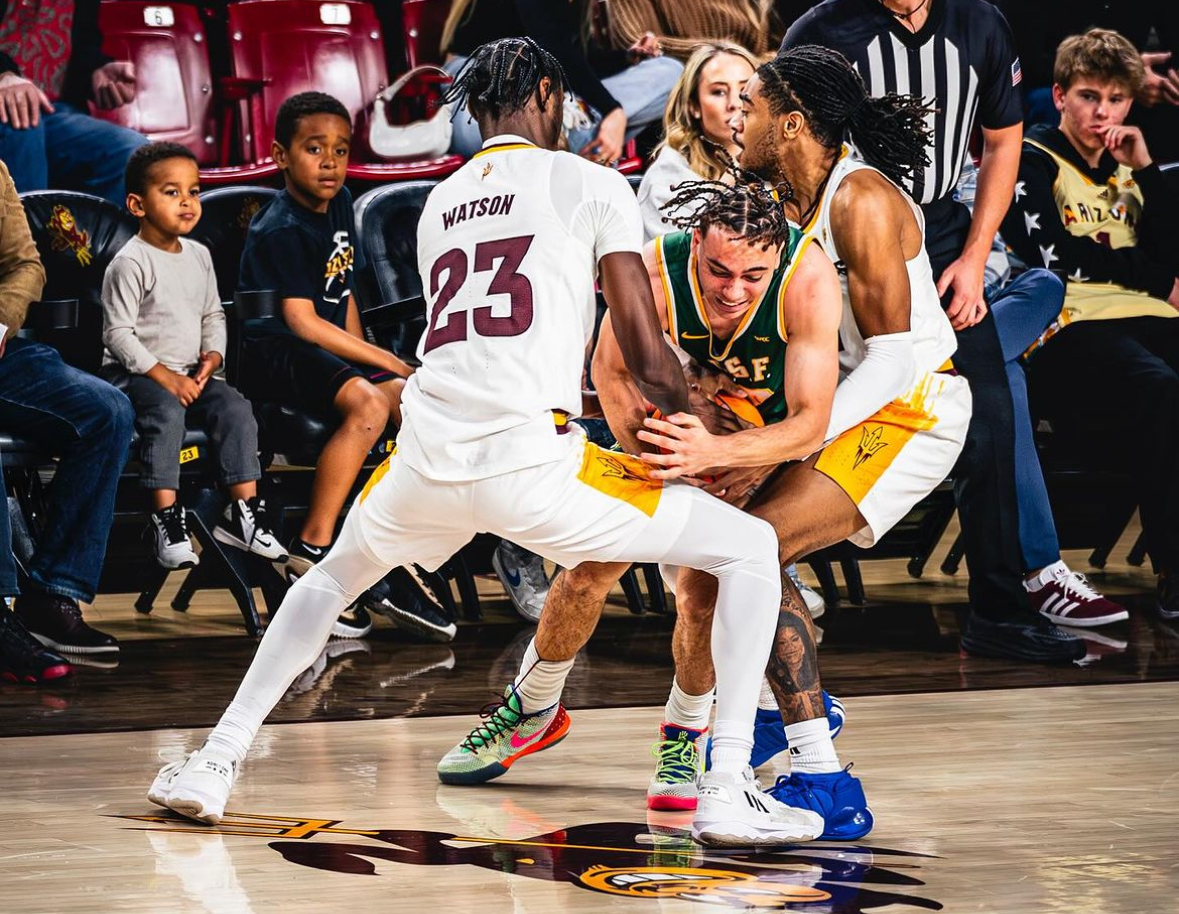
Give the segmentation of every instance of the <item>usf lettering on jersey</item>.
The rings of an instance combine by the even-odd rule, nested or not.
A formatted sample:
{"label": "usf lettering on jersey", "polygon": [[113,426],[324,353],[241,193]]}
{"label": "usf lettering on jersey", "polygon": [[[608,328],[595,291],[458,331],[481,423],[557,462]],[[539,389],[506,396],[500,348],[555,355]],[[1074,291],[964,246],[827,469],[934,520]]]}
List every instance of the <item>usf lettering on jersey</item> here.
{"label": "usf lettering on jersey", "polygon": [[751,307],[728,341],[715,338],[706,313],[699,284],[697,259],[692,251],[690,233],[681,232],[657,237],[655,251],[667,303],[670,332],[677,344],[700,364],[714,366],[747,391],[767,424],[782,420],[789,413],[783,392],[787,335],[782,318],[782,297],[800,257],[804,239],[802,233],[792,227],[780,261],[762,298]]}

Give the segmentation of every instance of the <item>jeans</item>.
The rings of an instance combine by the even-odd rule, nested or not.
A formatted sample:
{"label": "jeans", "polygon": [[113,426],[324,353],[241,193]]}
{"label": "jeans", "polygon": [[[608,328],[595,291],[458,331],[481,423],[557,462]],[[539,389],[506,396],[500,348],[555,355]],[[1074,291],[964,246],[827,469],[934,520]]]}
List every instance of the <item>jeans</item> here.
{"label": "jeans", "polygon": [[[602,79],[602,83],[619,103],[627,115],[626,139],[630,140],[648,126],[662,120],[669,96],[683,70],[682,63],[672,58],[663,56],[644,60],[614,75]],[[456,111],[452,117],[453,130],[450,152],[469,157],[482,147],[482,139],[477,124],[466,111]],[[571,152],[581,152],[596,136],[601,113],[591,111],[591,125],[570,130],[568,137],[568,147]],[[468,58],[459,56],[447,62],[443,68],[453,76],[459,71]]]}
{"label": "jeans", "polygon": [[1048,270],[1034,269],[1024,273],[990,300],[990,307],[1002,349],[1014,412],[1014,440],[1016,489],[1019,517],[1019,535],[1025,571],[1039,570],[1060,560],[1059,543],[1035,444],[1028,401],[1027,378],[1020,357],[1061,312],[1065,292],[1063,282]]}
{"label": "jeans", "polygon": [[204,429],[208,434],[218,466],[220,480],[227,486],[262,478],[258,456],[258,428],[249,401],[224,381],[212,378],[196,401],[186,408],[170,393],[149,377],[108,370],[104,374],[131,399],[135,412],[135,423],[140,435],[139,457],[144,469],[140,484],[148,490],[179,489],[180,475],[179,457],[187,427]]}
{"label": "jeans", "polygon": [[[0,360],[0,430],[31,440],[59,457],[50,491],[50,502],[45,524],[28,571],[30,579],[43,590],[91,603],[96,591],[113,514],[117,482],[126,460],[135,417],[128,397],[104,381],[66,365],[50,346],[14,337]],[[0,587],[7,588],[5,595],[14,594],[17,586],[6,512],[0,531],[9,541],[0,543]]]}
{"label": "jeans", "polygon": [[57,102],[53,114],[42,113],[38,127],[19,130],[7,125],[0,125],[0,158],[8,167],[19,192],[56,188],[82,191],[107,199],[121,208],[125,205],[124,173],[131,153],[148,142],[146,137],[132,130],[97,119],[65,103]]}
{"label": "jeans", "polygon": [[[994,317],[990,312],[979,324],[956,333],[958,348],[953,357],[954,365],[970,383],[974,408],[963,452],[955,472],[955,488],[969,577],[968,591],[972,612],[993,622],[1031,621],[1035,617],[1022,583],[1024,564],[1020,545],[1015,463],[1015,415],[1002,346]],[[961,254],[970,225],[971,215],[964,205],[945,199],[925,206],[927,247],[935,280]],[[949,291],[942,304],[948,305]]]}

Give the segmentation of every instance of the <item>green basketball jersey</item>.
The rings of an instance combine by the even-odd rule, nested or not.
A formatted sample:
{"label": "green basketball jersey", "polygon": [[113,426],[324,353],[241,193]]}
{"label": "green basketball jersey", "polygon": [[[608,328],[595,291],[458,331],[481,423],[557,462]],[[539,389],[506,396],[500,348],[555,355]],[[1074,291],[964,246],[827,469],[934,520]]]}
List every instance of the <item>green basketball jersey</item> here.
{"label": "green basketball jersey", "polygon": [[725,373],[739,386],[746,389],[767,424],[782,420],[789,413],[783,392],[787,332],[782,319],[782,298],[807,240],[802,233],[791,225],[789,239],[783,249],[780,262],[762,298],[751,307],[728,340],[715,339],[706,313],[698,281],[697,260],[692,251],[690,233],[680,232],[657,237],[655,250],[667,306],[670,333],[675,342],[698,363],[712,366]]}

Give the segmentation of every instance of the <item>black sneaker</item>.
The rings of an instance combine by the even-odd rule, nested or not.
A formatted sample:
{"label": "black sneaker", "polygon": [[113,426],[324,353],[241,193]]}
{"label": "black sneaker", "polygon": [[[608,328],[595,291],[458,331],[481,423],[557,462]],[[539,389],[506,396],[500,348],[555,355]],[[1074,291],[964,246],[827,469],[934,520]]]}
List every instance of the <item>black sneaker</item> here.
{"label": "black sneaker", "polygon": [[69,597],[38,591],[29,591],[16,598],[14,611],[35,638],[45,646],[67,653],[89,654],[93,653],[116,652],[120,649],[117,639],[90,626],[84,621],[77,601]]}
{"label": "black sneaker", "polygon": [[150,530],[153,536],[156,560],[163,567],[170,570],[192,568],[199,564],[199,558],[192,547],[187,528],[187,516],[184,507],[178,502],[171,506],[152,513],[149,518]]}
{"label": "black sneaker", "polygon": [[228,504],[212,535],[217,541],[241,550],[250,552],[272,562],[286,562],[289,557],[287,552],[268,528],[265,517],[266,513],[264,500],[256,496],[248,500],[236,499]]}
{"label": "black sneaker", "polygon": [[333,625],[331,637],[340,639],[351,640],[361,639],[372,630],[372,620],[370,614],[358,601],[343,611]]}
{"label": "black sneaker", "polygon": [[283,567],[283,576],[289,583],[293,583],[327,555],[330,546],[315,546],[307,543],[298,537],[293,538],[287,551],[287,557],[279,562]]}
{"label": "black sneaker", "polygon": [[367,609],[391,620],[397,628],[432,641],[447,642],[452,641],[457,631],[457,626],[443,599],[439,596],[437,589],[442,586],[436,575],[431,574],[416,566],[397,567],[361,596],[359,602]]}
{"label": "black sneaker", "polygon": [[972,612],[961,638],[961,648],[970,655],[996,657],[1042,663],[1071,662],[1083,659],[1086,654],[1085,642],[1038,617],[1019,622],[998,622],[984,618]]}
{"label": "black sneaker", "polygon": [[72,667],[63,657],[43,646],[27,629],[20,619],[5,607],[0,606],[0,679],[11,682],[34,684],[51,681],[69,675]]}
{"label": "black sneaker", "polygon": [[1164,621],[1174,621],[1179,620],[1179,587],[1171,579],[1170,575],[1159,575],[1156,592],[1158,614]]}

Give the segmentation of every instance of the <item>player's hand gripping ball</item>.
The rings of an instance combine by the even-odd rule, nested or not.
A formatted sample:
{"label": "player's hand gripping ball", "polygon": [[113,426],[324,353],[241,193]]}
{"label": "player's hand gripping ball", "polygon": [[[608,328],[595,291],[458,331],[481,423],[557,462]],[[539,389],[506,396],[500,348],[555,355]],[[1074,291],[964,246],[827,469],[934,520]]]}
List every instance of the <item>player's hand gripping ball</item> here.
{"label": "player's hand gripping ball", "polygon": [[[764,420],[757,408],[752,402],[745,398],[739,397],[721,392],[714,396],[714,402],[730,410],[746,423],[754,427],[764,427]],[[650,414],[650,418],[659,419],[663,418],[661,411],[657,408],[653,408]],[[705,475],[698,478],[706,485],[711,484],[715,481],[714,477]],[[665,454],[670,453],[666,448],[658,447],[659,452]]]}

